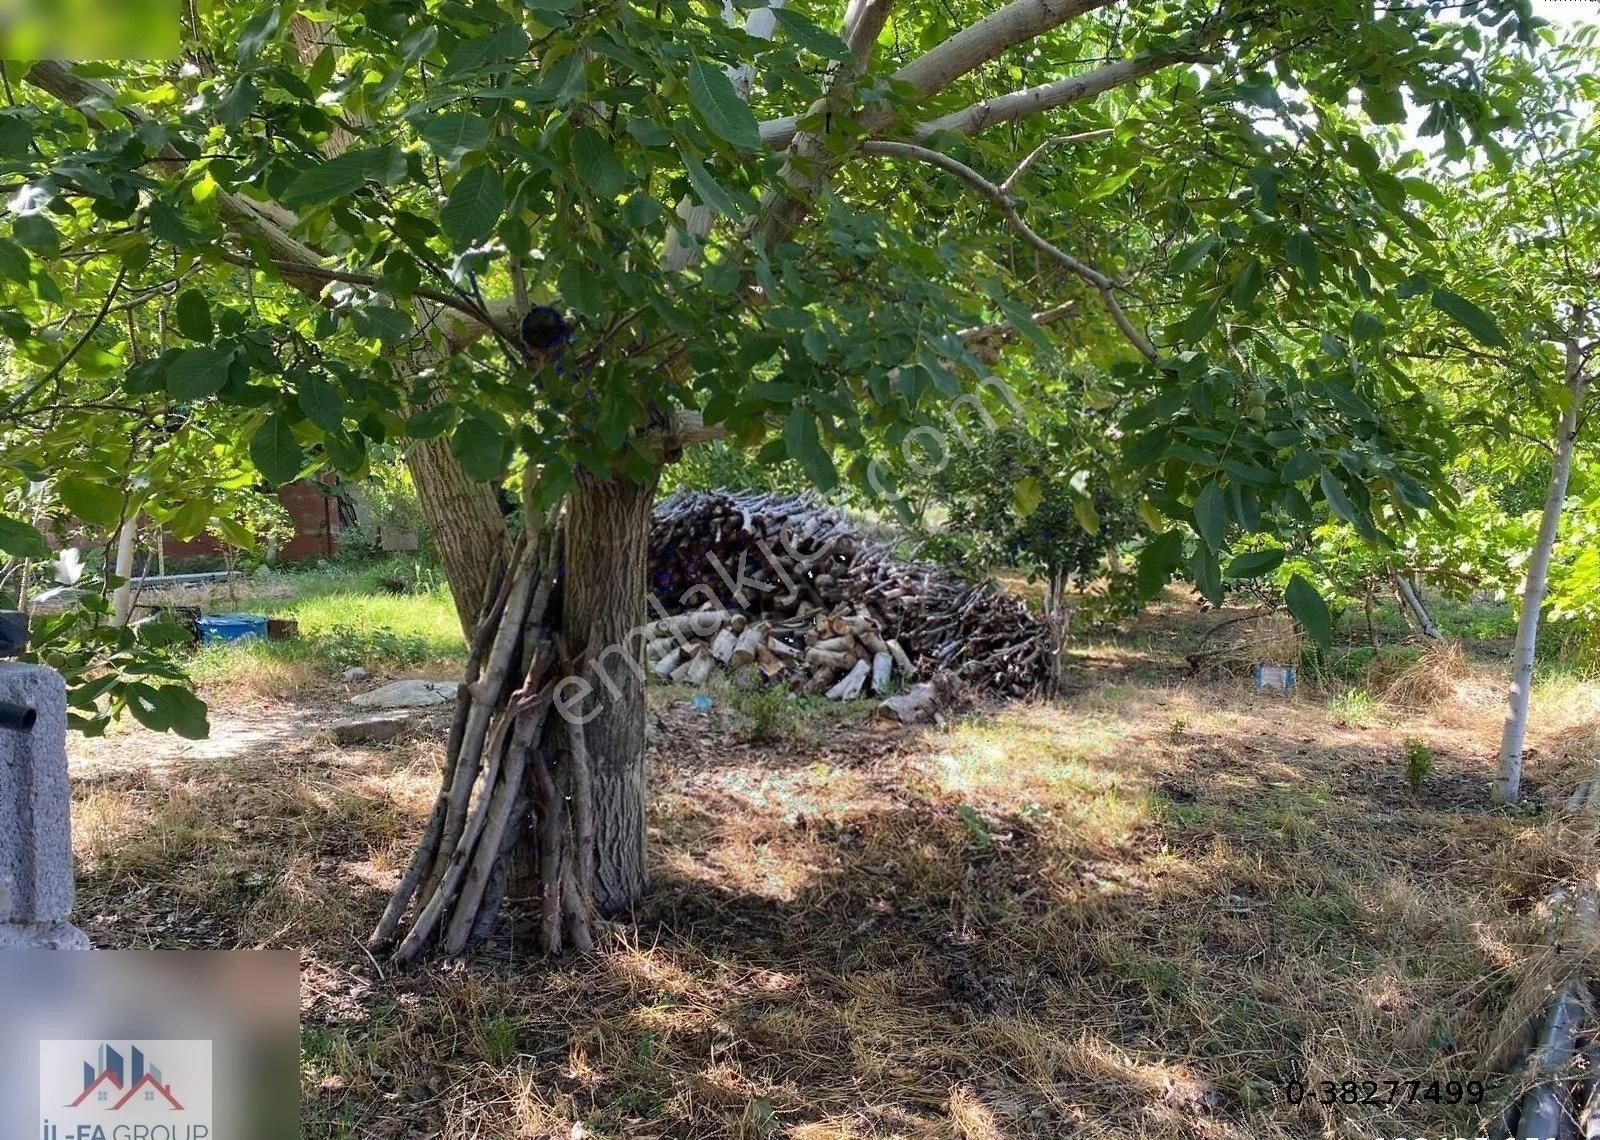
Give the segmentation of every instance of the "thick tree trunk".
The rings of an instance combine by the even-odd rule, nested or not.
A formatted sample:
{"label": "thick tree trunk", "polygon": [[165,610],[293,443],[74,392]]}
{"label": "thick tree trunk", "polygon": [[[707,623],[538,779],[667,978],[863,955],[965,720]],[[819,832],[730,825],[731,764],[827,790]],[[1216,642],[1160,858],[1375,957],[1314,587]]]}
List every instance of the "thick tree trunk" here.
{"label": "thick tree trunk", "polygon": [[586,703],[584,733],[592,764],[596,843],[596,904],[602,915],[626,914],[649,886],[645,864],[645,803],[644,738],[646,721],[643,653],[644,591],[647,574],[647,544],[654,488],[619,478],[604,482],[580,473],[568,505],[562,629],[573,652],[586,647],[594,696]]}
{"label": "thick tree trunk", "polygon": [[466,475],[443,436],[415,443],[405,455],[422,509],[432,533],[463,629],[469,637],[485,603],[493,575],[506,563],[512,543],[495,488],[491,484],[472,480]]}
{"label": "thick tree trunk", "polygon": [[1545,595],[1550,561],[1557,535],[1571,469],[1579,419],[1586,388],[1579,348],[1575,340],[1567,341],[1567,382],[1571,400],[1559,424],[1554,465],[1535,544],[1527,569],[1513,657],[1513,671],[1499,757],[1499,771],[1494,790],[1495,799],[1503,803],[1516,803],[1520,796],[1520,782],[1540,615]]}
{"label": "thick tree trunk", "polygon": [[[417,852],[370,941],[406,963],[434,942],[451,954],[492,928],[519,848],[532,860],[522,877],[538,886],[538,945],[545,953],[592,946],[594,918],[629,912],[646,890],[645,841],[644,704],[642,626],[648,529],[653,488],[622,480],[602,481],[583,474],[565,504],[565,518],[528,516],[532,528],[512,547],[505,574],[496,573],[493,561],[448,744],[438,798]],[[412,912],[410,927],[394,946],[408,907]]]}

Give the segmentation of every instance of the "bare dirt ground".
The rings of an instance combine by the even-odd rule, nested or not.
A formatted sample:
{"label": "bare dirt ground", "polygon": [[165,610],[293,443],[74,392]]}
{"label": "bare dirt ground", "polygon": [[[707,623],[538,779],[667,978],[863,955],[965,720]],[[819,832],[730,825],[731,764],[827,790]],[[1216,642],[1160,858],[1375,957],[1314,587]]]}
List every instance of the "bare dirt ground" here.
{"label": "bare dirt ground", "polygon": [[[1546,809],[1492,811],[1485,795],[1499,706],[1495,667],[1456,660],[1402,704],[1307,687],[1289,698],[1255,695],[1241,679],[1186,677],[1179,625],[1202,618],[1170,614],[1084,653],[1073,694],[1057,703],[978,709],[928,730],[887,730],[865,722],[864,709],[757,703],[722,690],[703,714],[680,691],[656,690],[650,850],[655,890],[645,909],[592,956],[547,962],[529,956],[518,926],[528,900],[514,898],[499,935],[467,957],[392,975],[361,948],[433,800],[443,717],[384,747],[338,748],[318,729],[347,709],[339,684],[294,704],[212,692],[214,740],[195,746],[132,730],[74,746],[80,922],[100,947],[295,946],[303,950],[304,1134],[317,1137],[698,1138],[1274,1138],[1470,1134],[1516,1084],[1504,1067],[1525,1018],[1568,962],[1543,953],[1545,893],[1592,862],[1593,826]],[[1595,763],[1595,690],[1576,684],[1541,694],[1530,780],[1535,804],[1555,804]],[[1339,1103],[1344,1081],[1419,1082],[1397,1105]],[[1415,791],[1404,773],[1408,741],[1426,748],[1433,767]],[[1335,1104],[1317,1104],[1320,1081],[1335,1081]],[[1489,1084],[1480,1105],[1461,1087],[1471,1079]]]}

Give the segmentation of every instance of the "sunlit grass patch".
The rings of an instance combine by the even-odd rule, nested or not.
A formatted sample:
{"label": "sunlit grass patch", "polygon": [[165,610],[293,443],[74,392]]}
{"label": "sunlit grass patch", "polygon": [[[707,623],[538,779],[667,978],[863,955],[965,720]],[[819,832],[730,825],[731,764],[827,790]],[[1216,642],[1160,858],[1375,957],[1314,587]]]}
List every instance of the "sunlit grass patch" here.
{"label": "sunlit grass patch", "polygon": [[[252,598],[247,584],[236,597],[220,605],[218,611],[260,612],[297,621],[298,637],[279,641],[220,642],[199,647],[189,660],[189,672],[200,685],[212,689],[224,686],[260,697],[289,697],[349,667],[360,666],[372,672],[397,673],[412,671],[452,674],[465,656],[465,644],[451,598],[443,585],[425,577],[415,592],[396,594],[385,587],[403,587],[408,580],[384,569],[386,563],[358,572],[317,571],[273,575],[270,590]],[[293,591],[281,597],[285,584]]]}

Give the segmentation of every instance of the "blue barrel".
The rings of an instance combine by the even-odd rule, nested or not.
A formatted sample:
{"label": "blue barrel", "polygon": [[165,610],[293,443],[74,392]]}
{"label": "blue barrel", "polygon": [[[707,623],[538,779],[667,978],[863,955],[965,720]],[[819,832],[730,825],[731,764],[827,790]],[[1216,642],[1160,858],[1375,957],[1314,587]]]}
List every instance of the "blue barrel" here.
{"label": "blue barrel", "polygon": [[226,614],[202,617],[198,620],[202,642],[208,644],[217,642],[234,641],[251,638],[265,639],[267,631],[267,616],[254,614]]}

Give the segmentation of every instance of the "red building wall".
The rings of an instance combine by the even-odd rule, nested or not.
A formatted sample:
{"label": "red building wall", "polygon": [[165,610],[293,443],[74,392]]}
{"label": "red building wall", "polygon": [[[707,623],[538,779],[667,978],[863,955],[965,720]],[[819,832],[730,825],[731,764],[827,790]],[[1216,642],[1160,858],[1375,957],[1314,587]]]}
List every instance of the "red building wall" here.
{"label": "red building wall", "polygon": [[[294,527],[294,536],[277,551],[278,561],[287,562],[330,557],[338,552],[338,504],[336,498],[310,480],[281,486],[278,496]],[[221,558],[222,547],[210,534],[203,534],[192,540],[182,542],[168,534],[163,541],[165,557],[169,562]],[[326,489],[331,490],[331,477],[327,478]]]}

